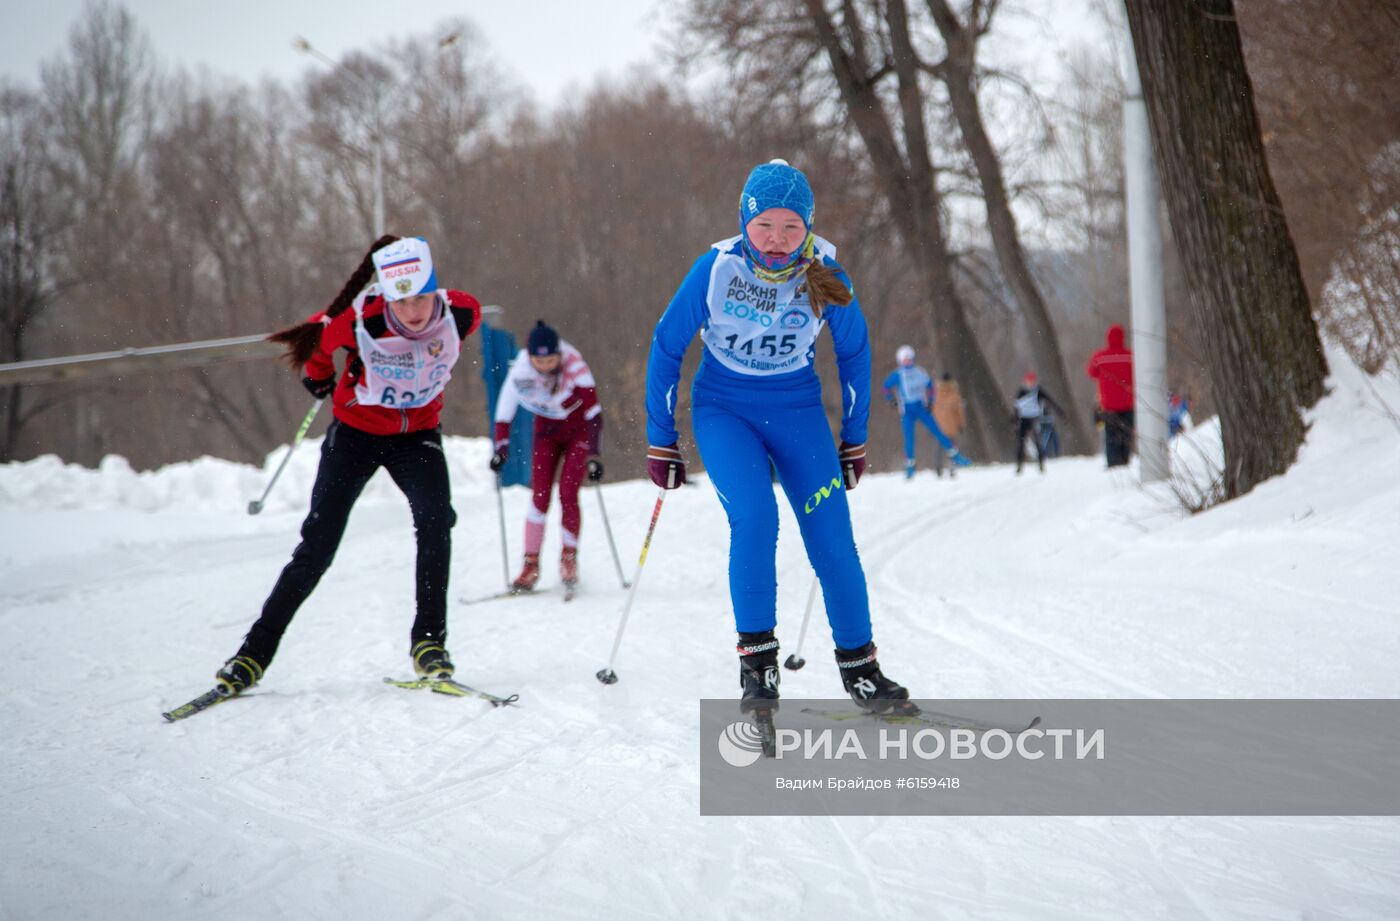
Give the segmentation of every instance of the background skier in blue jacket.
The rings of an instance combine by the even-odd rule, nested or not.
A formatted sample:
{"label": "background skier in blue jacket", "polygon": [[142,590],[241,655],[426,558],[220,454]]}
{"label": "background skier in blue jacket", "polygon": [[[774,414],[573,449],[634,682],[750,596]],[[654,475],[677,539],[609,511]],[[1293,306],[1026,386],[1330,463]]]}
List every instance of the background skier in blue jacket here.
{"label": "background skier in blue jacket", "polygon": [[[647,393],[649,474],[658,485],[671,490],[685,483],[685,464],[677,443],[674,411],[683,355],[699,329],[705,349],[692,386],[692,420],[698,450],[728,517],[731,533],[729,581],[738,634],[743,708],[769,711],[777,706],[779,676],[776,625],[776,547],[779,515],[770,477],[770,460],[797,518],[807,554],[820,580],[844,688],[864,708],[883,711],[908,698],[908,691],[881,673],[873,643],[866,583],[853,536],[846,491],[855,487],[865,466],[865,444],[870,402],[871,360],[865,319],[831,243],[812,234],[813,196],[805,175],[779,159],[753,169],[739,199],[739,236],[720,241],[696,261],[656,327],[649,359]],[[841,446],[834,446],[813,364],[816,337],[824,326],[831,330],[842,393]]]}
{"label": "background skier in blue jacket", "polygon": [[933,381],[925,369],[915,363],[915,351],[910,345],[901,345],[896,352],[898,367],[887,376],[882,384],[886,400],[897,405],[901,415],[906,461],[906,479],[914,477],[916,462],[916,425],[921,422],[949,455],[953,463],[959,466],[967,466],[970,462],[958,452],[953,443],[940,428],[930,412],[934,392]]}

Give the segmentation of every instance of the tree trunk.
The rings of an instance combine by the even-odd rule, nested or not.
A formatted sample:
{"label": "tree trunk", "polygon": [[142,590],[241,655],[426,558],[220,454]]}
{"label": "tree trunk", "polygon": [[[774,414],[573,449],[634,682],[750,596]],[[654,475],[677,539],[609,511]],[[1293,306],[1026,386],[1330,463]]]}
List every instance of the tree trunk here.
{"label": "tree trunk", "polygon": [[1096,439],[1091,438],[1081,407],[1069,397],[1072,391],[1057,335],[1044,300],[1027,264],[1010,204],[1000,160],[985,128],[974,82],[978,22],[965,27],[944,0],[927,0],[927,5],[947,47],[947,56],[938,71],[949,93],[949,102],[966,148],[974,164],[983,195],[989,232],[1002,272],[1025,321],[1033,362],[1048,390],[1062,396],[1061,428],[1070,453],[1093,454],[1097,450]]}
{"label": "tree trunk", "polygon": [[1245,494],[1263,480],[1284,472],[1293,462],[1307,431],[1299,409],[1313,405],[1322,396],[1327,368],[1295,250],[1268,168],[1231,0],[1194,0],[1190,3],[1125,0],[1172,228],[1181,254],[1219,405],[1225,453],[1225,486],[1227,499]]}
{"label": "tree trunk", "polygon": [[968,429],[969,447],[979,458],[1008,457],[1014,445],[1013,433],[1002,423],[1011,411],[968,321],[965,307],[954,287],[949,269],[952,262],[940,223],[941,203],[928,150],[913,55],[908,49],[907,13],[902,0],[890,0],[886,14],[897,47],[896,62],[906,155],[902,154],[888,116],[868,76],[871,72],[858,44],[848,53],[821,0],[805,0],[809,15],[833,69],[848,114],[865,144],[875,173],[910,258],[918,265],[934,322],[933,341],[939,360],[961,380],[971,410]]}

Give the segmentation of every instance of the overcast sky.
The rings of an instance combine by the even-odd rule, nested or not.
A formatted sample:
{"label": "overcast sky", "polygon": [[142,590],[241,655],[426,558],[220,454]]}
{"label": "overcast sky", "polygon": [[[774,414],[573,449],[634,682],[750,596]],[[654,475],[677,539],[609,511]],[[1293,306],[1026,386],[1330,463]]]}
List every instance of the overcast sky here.
{"label": "overcast sky", "polygon": [[[545,105],[556,103],[571,85],[589,85],[600,75],[618,75],[634,64],[660,60],[665,5],[658,0],[601,0],[597,3],[557,0],[412,0],[408,3],[362,0],[130,0],[126,4],[150,38],[159,59],[167,65],[200,66],[251,82],[265,75],[286,80],[318,64],[291,46],[292,37],[302,35],[329,57],[338,58],[348,50],[372,48],[384,38],[427,32],[444,19],[463,16],[476,22],[495,57]],[[0,73],[24,83],[37,83],[40,62],[60,52],[83,6],[82,0],[1,0]]]}
{"label": "overcast sky", "polygon": [[[604,76],[617,77],[638,66],[668,67],[664,52],[677,0],[382,0],[127,0],[126,5],[149,37],[158,60],[167,68],[207,69],[251,84],[266,76],[289,83],[309,68],[325,67],[292,47],[293,37],[304,36],[323,54],[336,60],[348,51],[372,49],[387,39],[431,32],[446,19],[464,17],[476,24],[489,51],[510,77],[524,85],[548,109],[565,100],[571,87],[588,87]],[[1055,98],[1068,61],[1083,45],[1110,46],[1114,44],[1099,9],[1115,8],[1116,0],[1009,0],[999,14],[995,29],[980,49],[982,63],[1000,66],[1028,81],[1046,100]],[[37,84],[40,62],[64,52],[68,33],[83,9],[83,0],[0,0],[0,75],[30,85]],[[1025,210],[1021,229],[1032,238],[1049,231],[1040,215]],[[976,225],[979,208],[971,199],[954,204]],[[1021,130],[989,125],[998,145],[1012,141],[1004,132]],[[1036,167],[1045,175],[1056,166],[1044,161]],[[990,115],[994,102],[984,94],[984,107]]]}

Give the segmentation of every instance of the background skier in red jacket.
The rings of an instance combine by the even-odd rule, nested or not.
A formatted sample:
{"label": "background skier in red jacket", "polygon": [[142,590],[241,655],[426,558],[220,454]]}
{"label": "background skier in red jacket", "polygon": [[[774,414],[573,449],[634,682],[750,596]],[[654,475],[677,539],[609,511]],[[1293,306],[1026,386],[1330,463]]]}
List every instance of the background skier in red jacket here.
{"label": "background skier in red jacket", "polygon": [[1098,382],[1099,406],[1104,424],[1107,467],[1126,465],[1129,460],[1135,422],[1134,415],[1133,353],[1124,346],[1125,335],[1122,326],[1113,323],[1107,330],[1105,347],[1095,352],[1088,362],[1087,374]]}

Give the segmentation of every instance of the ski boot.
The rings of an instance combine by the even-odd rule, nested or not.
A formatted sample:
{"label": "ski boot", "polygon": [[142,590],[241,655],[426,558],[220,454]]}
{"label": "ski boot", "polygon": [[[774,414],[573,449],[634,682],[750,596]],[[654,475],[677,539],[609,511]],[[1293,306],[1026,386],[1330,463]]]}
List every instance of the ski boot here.
{"label": "ski boot", "polygon": [[755,633],[739,633],[738,651],[740,655],[740,680],[742,691],[740,711],[749,716],[758,734],[763,757],[776,757],[776,731],[772,716],[779,709],[779,694],[780,670],[778,666],[779,644],[772,630]]}
{"label": "ski boot", "polygon": [[416,674],[422,678],[435,680],[442,679],[450,679],[454,673],[454,666],[445,648],[437,640],[424,640],[414,644],[411,651],[411,656]]}
{"label": "ski boot", "polygon": [[524,559],[523,568],[511,585],[511,592],[516,593],[521,593],[533,591],[539,579],[540,574],[538,554],[526,553]]}
{"label": "ski boot", "polygon": [[577,548],[567,547],[561,551],[560,566],[560,577],[566,591],[571,591],[578,583],[577,562]]}
{"label": "ski boot", "polygon": [[740,656],[741,711],[745,713],[760,709],[772,711],[778,709],[780,671],[778,667],[778,654],[779,644],[772,630],[756,633],[739,633],[738,652]]}
{"label": "ski boot", "polygon": [[905,479],[910,480],[914,478],[916,470],[916,463],[912,460],[907,460],[905,467]]}
{"label": "ski boot", "polygon": [[215,688],[222,697],[235,696],[258,682],[264,674],[264,668],[253,658],[243,655],[238,655],[226,661],[223,667],[216,672],[216,683]]}
{"label": "ski boot", "polygon": [[877,659],[877,650],[872,641],[854,650],[835,648],[835,655],[845,689],[861,708],[873,713],[890,713],[915,714],[919,712],[917,706],[909,702],[909,691],[888,678],[881,672]]}

